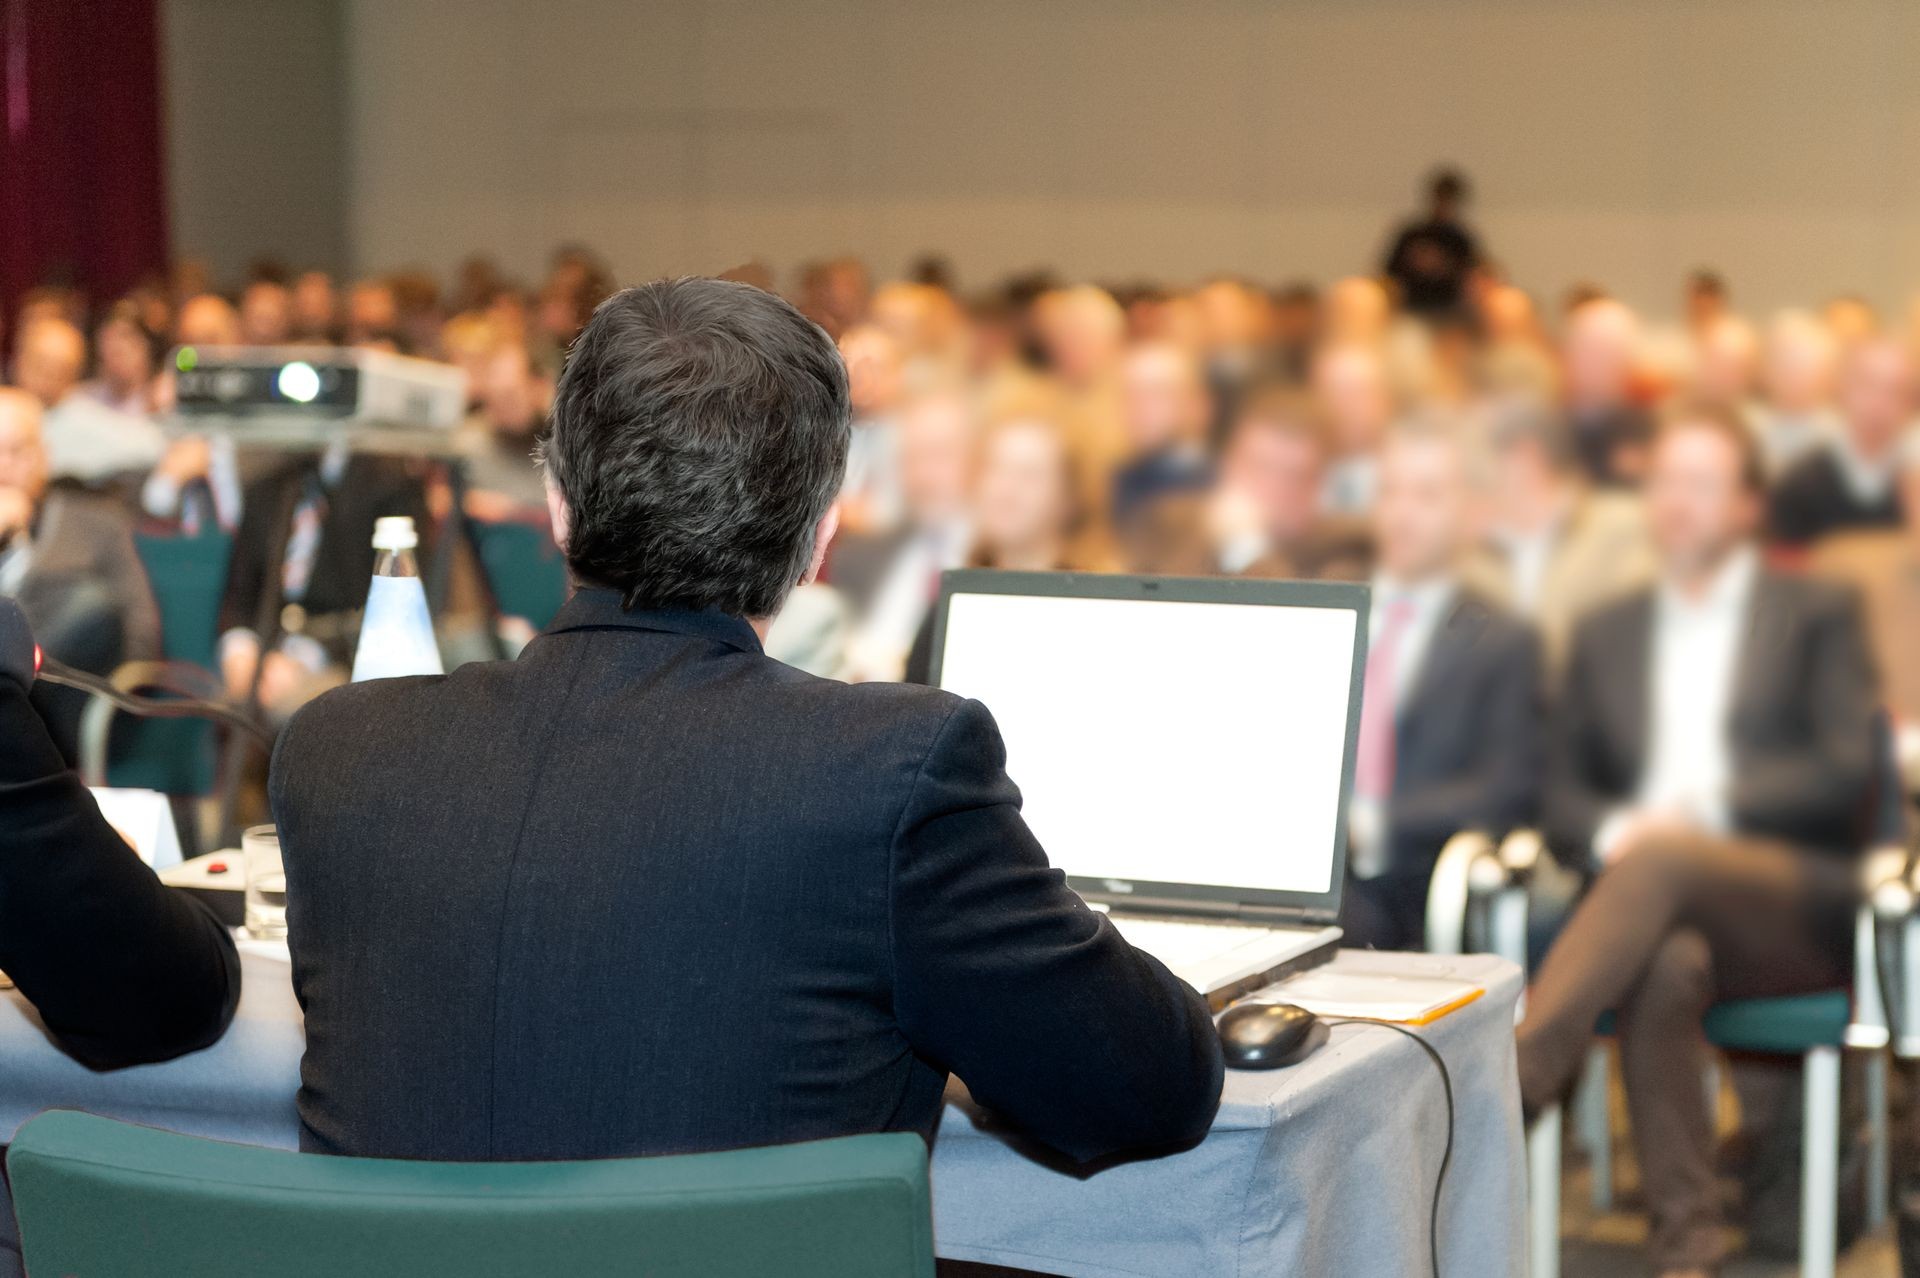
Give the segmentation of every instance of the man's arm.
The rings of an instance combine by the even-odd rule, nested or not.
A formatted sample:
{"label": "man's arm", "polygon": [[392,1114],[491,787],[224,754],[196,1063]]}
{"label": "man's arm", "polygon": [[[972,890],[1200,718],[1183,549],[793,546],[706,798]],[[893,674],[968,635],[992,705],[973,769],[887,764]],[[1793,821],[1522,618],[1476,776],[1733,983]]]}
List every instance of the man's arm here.
{"label": "man's arm", "polygon": [[65,1050],[95,1070],[166,1060],[217,1041],[232,1018],[241,987],[238,960],[231,937],[208,908],[162,885],[101,815],[87,789],[64,763],[20,686],[0,676],[0,967],[13,979]]}
{"label": "man's arm", "polygon": [[1019,793],[1004,769],[1006,751],[986,708],[968,700],[954,709],[936,737],[901,813],[893,846],[892,919],[896,1016],[917,1053],[955,1072],[978,1100],[1076,1160],[1195,1141],[1206,1132],[1218,1105],[1224,1069],[1217,1035],[1202,999],[1156,960],[1132,948],[1101,914],[1088,908],[1053,868],[1019,814]]}
{"label": "man's arm", "polygon": [[1861,821],[1873,785],[1879,699],[1877,679],[1856,597],[1848,590],[1822,591],[1818,614],[1809,619],[1809,633],[1800,683],[1813,730],[1806,749],[1748,756],[1737,771],[1729,806],[1735,828],[1761,830],[1787,837],[1818,839],[1826,833]]}
{"label": "man's arm", "polygon": [[1593,782],[1590,736],[1595,730],[1596,701],[1604,692],[1598,687],[1592,652],[1594,646],[1591,625],[1577,626],[1558,696],[1555,700],[1547,734],[1547,780],[1544,793],[1542,822],[1550,852],[1567,867],[1584,873],[1591,868],[1594,838],[1607,816],[1618,805],[1618,798],[1601,793]]}

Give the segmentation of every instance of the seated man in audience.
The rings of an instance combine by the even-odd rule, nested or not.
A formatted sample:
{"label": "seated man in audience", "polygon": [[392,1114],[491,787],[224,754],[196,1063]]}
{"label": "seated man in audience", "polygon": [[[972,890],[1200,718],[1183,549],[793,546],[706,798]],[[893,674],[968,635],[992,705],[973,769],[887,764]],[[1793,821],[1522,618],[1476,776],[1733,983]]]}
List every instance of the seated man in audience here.
{"label": "seated man in audience", "polygon": [[838,343],[848,370],[854,415],[846,484],[841,497],[844,526],[849,530],[882,535],[897,528],[903,515],[900,488],[900,418],[906,397],[904,359],[898,340],[879,325],[864,323],[847,330]]}
{"label": "seated man in audience", "polygon": [[369,682],[331,692],[298,715],[281,741],[270,786],[287,862],[293,977],[308,1025],[300,1105],[305,1148],[352,1155],[468,1160],[606,1157],[721,1149],[884,1130],[932,1133],[950,1070],[986,1105],[1075,1160],[1197,1140],[1213,1118],[1224,1068],[1203,1000],[1071,893],[1021,819],[999,734],[985,708],[930,688],[826,682],[764,657],[765,623],[797,583],[813,580],[833,532],[850,430],[845,372],[831,340],[783,300],[740,283],[678,279],[629,290],[603,303],[570,351],[546,448],[555,524],[580,591],[517,662],[468,664],[447,677]]}
{"label": "seated man in audience", "polygon": [[1719,408],[1683,408],[1657,437],[1648,489],[1650,520],[1661,558],[1661,582],[1590,615],[1576,632],[1557,709],[1544,823],[1553,853],[1594,876],[1592,887],[1538,971],[1518,1035],[1522,1100],[1531,1113],[1559,1099],[1576,1077],[1601,1012],[1617,1011],[1624,1080],[1653,1227],[1652,1256],[1660,1274],[1707,1274],[1719,1263],[1722,1231],[1711,1121],[1702,1092],[1701,1018],[1715,1001],[1832,989],[1848,980],[1855,856],[1868,838],[1878,694],[1856,602],[1832,584],[1776,574],[1761,566],[1755,540],[1764,512],[1765,464],[1748,429]]}
{"label": "seated man in audience", "polygon": [[1324,516],[1320,505],[1328,450],[1328,429],[1313,402],[1280,386],[1250,392],[1231,429],[1213,489],[1188,501],[1165,503],[1156,518],[1130,531],[1122,551],[1137,571],[1166,574],[1361,579],[1369,572],[1370,540],[1364,521]]}
{"label": "seated man in audience", "polygon": [[466,512],[479,520],[500,521],[544,513],[544,483],[534,454],[537,439],[546,422],[553,389],[551,381],[535,370],[526,347],[518,342],[500,342],[478,362],[473,392],[479,406],[469,420],[464,438],[469,492]]}
{"label": "seated man in audience", "polygon": [[1130,348],[1121,369],[1122,409],[1128,449],[1125,461],[1113,472],[1109,518],[1115,527],[1124,527],[1149,517],[1160,502],[1204,490],[1212,476],[1204,444],[1212,414],[1211,399],[1200,363],[1190,352],[1169,342],[1143,342]]}
{"label": "seated man in audience", "polygon": [[1839,419],[1832,406],[1835,345],[1832,336],[1818,317],[1803,311],[1784,311],[1775,317],[1768,329],[1762,368],[1763,400],[1756,410],[1756,427],[1771,475],[1777,478],[1840,432]]}
{"label": "seated man in audience", "polygon": [[45,444],[51,476],[96,486],[124,477],[144,474],[159,460],[166,446],[163,434],[152,420],[116,410],[80,389],[87,353],[84,333],[64,319],[48,318],[37,320],[20,335],[16,371],[17,386],[37,398],[45,408]]}
{"label": "seated man in audience", "polygon": [[1377,556],[1364,695],[1349,833],[1348,884],[1341,918],[1347,946],[1413,950],[1422,946],[1428,881],[1443,845],[1460,830],[1482,830],[1497,839],[1535,816],[1540,766],[1541,673],[1538,641],[1525,624],[1458,584],[1456,568],[1468,527],[1470,490],[1463,444],[1442,428],[1424,426],[1400,428],[1384,446],[1374,521]]}
{"label": "seated man in audience", "polygon": [[970,503],[978,429],[972,407],[959,395],[935,394],[908,404],[901,417],[898,462],[903,521],[896,530],[853,533],[835,542],[826,577],[841,593],[856,619],[848,654],[849,673],[857,680],[897,681],[903,675],[915,640],[937,594],[941,572],[963,566],[974,539]]}
{"label": "seated man in audience", "polygon": [[1465,562],[1464,577],[1474,588],[1532,621],[1540,632],[1549,671],[1560,668],[1575,621],[1598,605],[1652,580],[1655,562],[1640,498],[1627,492],[1595,488],[1587,481],[1565,425],[1543,410],[1523,404],[1498,409],[1491,424],[1489,465],[1485,478],[1485,536]]}
{"label": "seated man in audience", "polygon": [[[231,934],[204,904],[163,886],[103,817],[88,791],[57,749],[27,695],[34,678],[33,639],[16,604],[0,597],[0,967],[33,1005],[47,1029],[64,1050],[92,1069],[103,1070],[165,1060],[208,1046],[222,1036],[235,1011],[242,979]],[[0,1278],[17,1278],[22,1273],[9,1196],[0,1180]]]}
{"label": "seated man in audience", "polygon": [[1903,769],[1913,788],[1920,788],[1920,433],[1908,432],[1900,448],[1899,491],[1904,524],[1900,529],[1839,534],[1825,540],[1815,551],[1810,565],[1816,573],[1850,584],[1863,598],[1874,653],[1885,691],[1886,707],[1893,717]]}
{"label": "seated man in audience", "polygon": [[[0,388],[0,597],[16,598],[48,654],[76,668],[104,676],[128,660],[155,660],[161,655],[159,612],[133,544],[130,526],[118,507],[102,498],[49,487],[47,453],[42,436],[42,409],[38,399],[18,389]],[[63,750],[72,758],[85,696],[75,690],[44,685],[35,694]]]}
{"label": "seated man in audience", "polygon": [[1633,486],[1644,473],[1652,420],[1639,398],[1635,384],[1641,335],[1638,319],[1622,302],[1602,296],[1579,305],[1568,315],[1563,346],[1563,368],[1566,418],[1575,451],[1591,481],[1601,486]]}
{"label": "seated man in audience", "polygon": [[1833,532],[1898,526],[1900,514],[1896,477],[1900,439],[1913,420],[1915,408],[1914,369],[1906,349],[1896,340],[1875,338],[1854,347],[1842,360],[1838,396],[1842,428],[1800,459],[1776,482],[1771,505],[1771,530],[1774,540],[1789,548],[1804,549]]}
{"label": "seated man in audience", "polygon": [[[221,611],[220,661],[229,696],[246,699],[258,680],[259,703],[276,719],[283,718],[318,692],[345,679],[376,558],[371,542],[376,521],[383,516],[409,516],[424,535],[428,519],[424,484],[413,463],[394,457],[351,453],[338,444],[317,458],[286,461],[246,489]],[[260,627],[278,619],[281,638],[263,654]],[[280,605],[271,615],[262,615],[270,592]]]}
{"label": "seated man in audience", "polygon": [[1328,427],[1334,455],[1327,468],[1322,503],[1328,512],[1337,516],[1364,518],[1372,511],[1378,488],[1379,451],[1395,415],[1395,406],[1384,360],[1378,347],[1353,345],[1327,347],[1313,360],[1312,389]]}

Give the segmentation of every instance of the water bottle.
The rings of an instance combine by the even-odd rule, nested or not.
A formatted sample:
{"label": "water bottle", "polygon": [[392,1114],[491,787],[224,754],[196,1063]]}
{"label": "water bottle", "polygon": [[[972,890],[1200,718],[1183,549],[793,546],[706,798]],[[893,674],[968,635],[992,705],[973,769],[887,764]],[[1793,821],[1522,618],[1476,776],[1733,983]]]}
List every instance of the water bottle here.
{"label": "water bottle", "polygon": [[412,518],[403,516],[377,518],[372,544],[378,553],[364,613],[352,674],[353,682],[412,675],[439,675],[444,671],[415,554],[419,539]]}

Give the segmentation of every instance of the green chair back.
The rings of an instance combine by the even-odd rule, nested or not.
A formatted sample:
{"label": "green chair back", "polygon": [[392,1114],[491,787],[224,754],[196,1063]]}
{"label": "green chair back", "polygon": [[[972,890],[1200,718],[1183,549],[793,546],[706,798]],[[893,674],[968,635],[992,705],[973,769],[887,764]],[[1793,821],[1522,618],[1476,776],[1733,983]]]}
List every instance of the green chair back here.
{"label": "green chair back", "polygon": [[568,585],[564,558],[545,527],[515,522],[476,522],[472,525],[484,577],[502,616],[522,618],[540,630],[549,624],[566,600]]}
{"label": "green chair back", "polygon": [[934,1272],[926,1148],[911,1134],[868,1135],[773,1148],[643,1159],[575,1162],[447,1164],[305,1155],[201,1140],[72,1112],[54,1110],[21,1127],[7,1158],[27,1272],[76,1278],[258,1278],[334,1278],[345,1273],[367,1278],[521,1278],[529,1274],[703,1278],[931,1278]]}
{"label": "green chair back", "polygon": [[[134,543],[154,592],[161,618],[163,657],[215,670],[219,620],[233,538],[218,531],[191,537],[137,535]],[[218,772],[213,724],[190,720],[143,720],[121,716],[114,724],[108,778],[112,785],[156,790],[169,795],[203,795],[213,790]]]}

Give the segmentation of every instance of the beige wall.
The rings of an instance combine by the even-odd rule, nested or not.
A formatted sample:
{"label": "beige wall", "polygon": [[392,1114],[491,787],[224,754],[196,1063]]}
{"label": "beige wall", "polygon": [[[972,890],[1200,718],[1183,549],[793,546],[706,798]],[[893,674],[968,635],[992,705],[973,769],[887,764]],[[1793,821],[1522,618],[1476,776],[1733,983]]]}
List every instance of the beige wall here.
{"label": "beige wall", "polygon": [[1909,0],[633,0],[348,0],[350,251],[359,266],[448,265],[477,248],[530,275],[557,241],[582,238],[609,253],[623,278],[716,269],[759,255],[786,271],[804,257],[854,249],[889,271],[924,249],[947,251],[969,284],[1039,263],[1086,275],[1185,278],[1222,270],[1325,279],[1376,259],[1387,223],[1410,203],[1418,176],[1441,158],[1466,166],[1481,188],[1476,216],[1490,245],[1524,284],[1549,294],[1589,276],[1658,311],[1671,311],[1682,272],[1711,263],[1757,308],[1854,289],[1895,305],[1920,275],[1920,6]]}
{"label": "beige wall", "polygon": [[161,7],[170,207],[174,253],[208,259],[223,282],[236,283],[249,260],[266,255],[282,257],[294,266],[345,267],[347,255],[345,0],[163,0]]}

